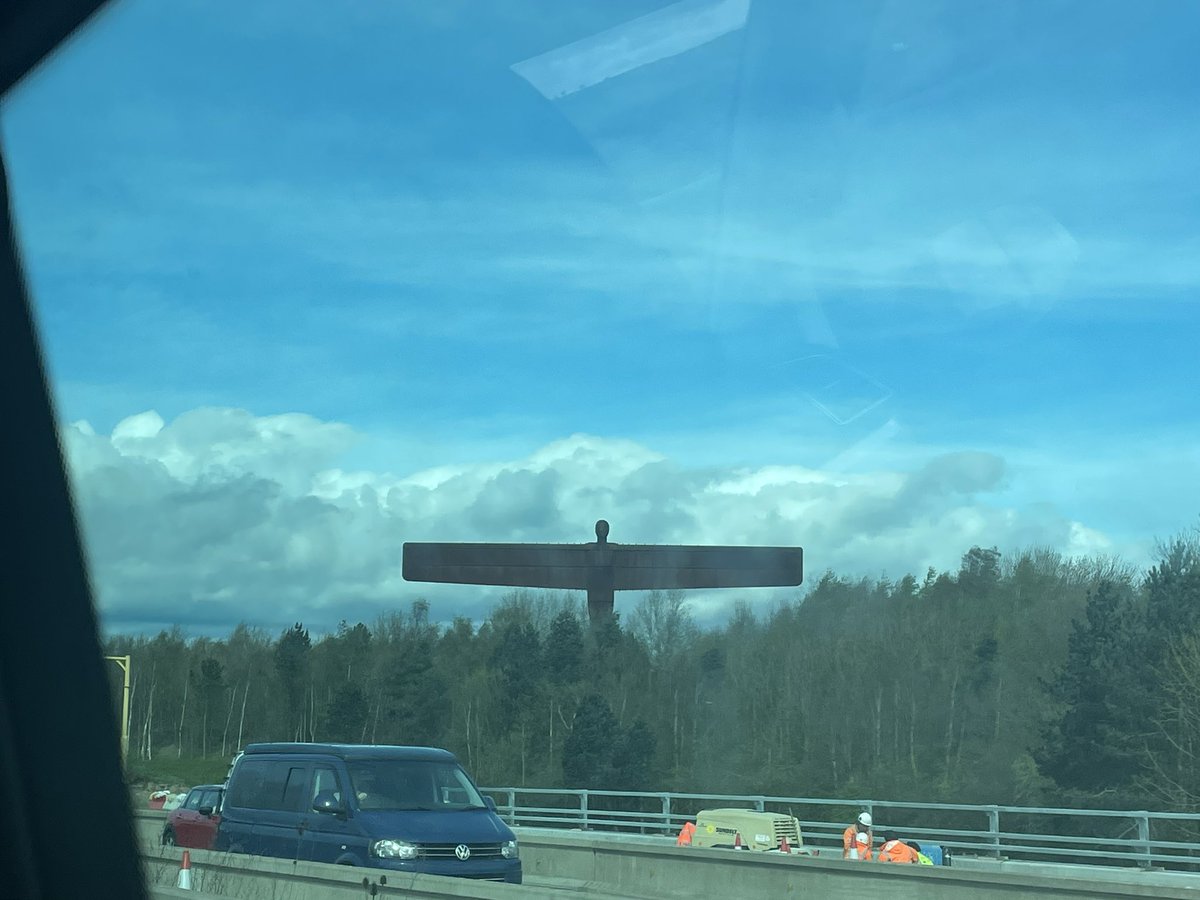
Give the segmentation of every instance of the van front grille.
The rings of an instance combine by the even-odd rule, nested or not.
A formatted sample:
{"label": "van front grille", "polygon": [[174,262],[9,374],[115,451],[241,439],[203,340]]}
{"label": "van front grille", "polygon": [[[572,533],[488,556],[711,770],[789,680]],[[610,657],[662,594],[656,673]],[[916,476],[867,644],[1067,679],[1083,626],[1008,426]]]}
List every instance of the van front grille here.
{"label": "van front grille", "polygon": [[[421,858],[432,859],[455,859],[458,844],[427,844],[421,846],[419,852]],[[489,843],[487,844],[467,844],[470,850],[469,860],[478,859],[492,859],[503,858],[500,843]]]}

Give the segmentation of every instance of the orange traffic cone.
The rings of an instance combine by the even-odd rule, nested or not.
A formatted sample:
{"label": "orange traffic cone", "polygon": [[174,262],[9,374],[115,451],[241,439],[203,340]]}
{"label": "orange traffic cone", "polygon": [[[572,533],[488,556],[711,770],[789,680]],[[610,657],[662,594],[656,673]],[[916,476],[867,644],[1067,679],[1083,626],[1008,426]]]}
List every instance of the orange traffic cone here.
{"label": "orange traffic cone", "polygon": [[791,849],[786,837],[786,835],[782,836],[779,848],[780,852],[787,854],[791,854]]}
{"label": "orange traffic cone", "polygon": [[745,848],[743,845],[740,833],[740,831],[735,833],[735,843],[733,849],[738,850],[744,850]]}
{"label": "orange traffic cone", "polygon": [[189,851],[185,849],[182,856],[181,867],[178,874],[176,888],[183,890],[191,890],[192,886],[190,856]]}
{"label": "orange traffic cone", "polygon": [[696,830],[695,825],[691,822],[686,822],[680,832],[677,838],[677,846],[689,846],[692,842],[693,836]]}

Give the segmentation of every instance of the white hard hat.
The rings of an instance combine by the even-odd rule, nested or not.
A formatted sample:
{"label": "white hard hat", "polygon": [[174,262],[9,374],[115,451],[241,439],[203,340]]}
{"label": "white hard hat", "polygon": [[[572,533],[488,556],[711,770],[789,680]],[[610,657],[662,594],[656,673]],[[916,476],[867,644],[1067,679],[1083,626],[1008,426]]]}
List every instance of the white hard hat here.
{"label": "white hard hat", "polygon": [[867,833],[863,832],[859,832],[856,837],[857,842],[865,844],[869,841],[869,837]]}
{"label": "white hard hat", "polygon": [[872,826],[872,819],[869,813],[864,812],[859,814],[857,821],[861,826],[869,828]]}

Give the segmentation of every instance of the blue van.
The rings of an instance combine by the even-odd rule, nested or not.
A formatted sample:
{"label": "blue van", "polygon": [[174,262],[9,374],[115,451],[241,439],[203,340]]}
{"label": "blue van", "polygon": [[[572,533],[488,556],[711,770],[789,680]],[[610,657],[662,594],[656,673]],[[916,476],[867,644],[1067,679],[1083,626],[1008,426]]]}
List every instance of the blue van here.
{"label": "blue van", "polygon": [[214,849],[247,854],[520,883],[522,871],[515,834],[496,814],[493,799],[484,797],[450,751],[420,747],[288,743],[249,744],[232,766]]}

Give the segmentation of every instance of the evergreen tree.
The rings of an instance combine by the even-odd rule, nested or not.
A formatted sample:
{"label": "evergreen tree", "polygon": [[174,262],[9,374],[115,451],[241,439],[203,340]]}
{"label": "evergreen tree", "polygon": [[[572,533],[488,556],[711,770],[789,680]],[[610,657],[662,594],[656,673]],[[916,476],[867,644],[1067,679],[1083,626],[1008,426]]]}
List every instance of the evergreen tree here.
{"label": "evergreen tree", "polygon": [[541,645],[537,632],[531,623],[512,623],[505,626],[492,659],[492,668],[498,672],[502,707],[506,716],[511,719],[519,718],[534,702],[539,689],[543,673]]}
{"label": "evergreen tree", "polygon": [[375,635],[384,643],[377,658],[376,680],[380,694],[381,715],[377,715],[371,726],[371,741],[419,745],[438,744],[444,710],[445,685],[434,665],[434,650],[439,631],[428,620],[428,605],[423,599],[412,603],[408,617],[398,613],[383,617]]}
{"label": "evergreen tree", "polygon": [[548,677],[555,684],[570,684],[578,681],[581,676],[583,666],[584,644],[583,630],[578,618],[571,610],[563,610],[554,619],[551,625],[545,649],[545,664]]}
{"label": "evergreen tree", "polygon": [[958,581],[964,592],[974,598],[986,598],[997,585],[1000,579],[1000,554],[997,548],[985,549],[975,546],[963,555]]}
{"label": "evergreen tree", "polygon": [[1200,791],[1200,778],[1195,774],[1200,756],[1200,731],[1194,710],[1200,669],[1196,652],[1200,635],[1200,544],[1194,532],[1161,546],[1159,562],[1149,570],[1145,579],[1144,630],[1137,657],[1138,683],[1144,699],[1132,708],[1130,731],[1144,736],[1142,753],[1147,768],[1140,783],[1150,794],[1165,798],[1176,808],[1187,808]]}
{"label": "evergreen tree", "polygon": [[1146,639],[1144,647],[1145,661],[1149,666],[1158,667],[1166,657],[1168,645],[1179,636],[1200,630],[1200,542],[1193,536],[1177,538],[1161,548],[1160,560],[1148,573],[1145,581],[1146,603],[1145,611]]}
{"label": "evergreen tree", "polygon": [[1088,595],[1084,621],[1077,621],[1069,639],[1066,663],[1050,687],[1050,695],[1065,707],[1060,718],[1051,726],[1037,759],[1041,770],[1061,787],[1092,792],[1124,786],[1137,773],[1139,760],[1138,735],[1129,733],[1134,704],[1139,701],[1134,656],[1138,636],[1129,596],[1120,586],[1106,580]]}
{"label": "evergreen tree", "polygon": [[275,669],[283,686],[288,710],[291,717],[289,739],[303,740],[308,722],[306,698],[311,640],[308,632],[301,623],[297,623],[282,634],[274,650]]}
{"label": "evergreen tree", "polygon": [[218,734],[222,723],[222,712],[220,700],[224,694],[224,683],[223,668],[217,660],[211,657],[205,657],[201,662],[197,673],[196,684],[201,722],[201,756],[207,756],[212,743],[214,733]]}
{"label": "evergreen tree", "polygon": [[353,682],[347,681],[339,684],[325,710],[324,729],[326,739],[336,742],[351,743],[361,743],[367,718],[367,699],[361,687]]}
{"label": "evergreen tree", "polygon": [[571,733],[565,741],[563,763],[563,776],[567,784],[584,789],[603,789],[611,786],[613,769],[613,752],[620,735],[620,730],[616,719],[607,703],[600,695],[592,693],[582,698],[573,718]]}
{"label": "evergreen tree", "polygon": [[622,736],[614,750],[612,761],[612,788],[616,790],[644,791],[653,789],[653,777],[656,772],[655,759],[657,741],[649,726],[642,720],[638,718]]}

